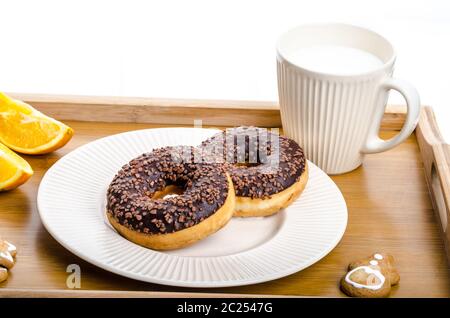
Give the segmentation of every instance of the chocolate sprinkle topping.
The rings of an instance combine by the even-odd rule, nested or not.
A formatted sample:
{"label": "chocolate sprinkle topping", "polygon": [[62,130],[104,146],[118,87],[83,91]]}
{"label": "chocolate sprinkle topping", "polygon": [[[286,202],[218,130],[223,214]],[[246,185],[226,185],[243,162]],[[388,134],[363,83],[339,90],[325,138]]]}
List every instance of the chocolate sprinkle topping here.
{"label": "chocolate sprinkle topping", "polygon": [[265,199],[286,189],[298,181],[305,170],[306,160],[303,151],[299,145],[294,141],[263,128],[251,127],[236,127],[217,134],[202,143],[200,147],[206,152],[220,157],[219,161],[225,161],[225,166],[231,176],[237,196]]}
{"label": "chocolate sprinkle topping", "polygon": [[[199,155],[199,150],[193,147],[179,146],[161,148],[142,155],[132,160],[122,168],[112,180],[107,193],[107,211],[122,225],[132,230],[149,234],[170,233],[184,229],[195,225],[212,215],[224,204],[228,194],[228,182],[225,170],[223,165],[209,162]],[[163,191],[168,185],[174,185],[184,190],[180,195],[163,198],[151,198],[159,191]]]}

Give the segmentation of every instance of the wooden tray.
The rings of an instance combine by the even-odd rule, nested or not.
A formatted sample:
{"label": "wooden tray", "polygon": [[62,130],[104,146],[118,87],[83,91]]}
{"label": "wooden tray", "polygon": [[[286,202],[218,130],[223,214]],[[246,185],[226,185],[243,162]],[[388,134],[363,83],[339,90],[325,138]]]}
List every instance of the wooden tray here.
{"label": "wooden tray", "polygon": [[[0,235],[18,245],[19,254],[9,279],[0,285],[0,297],[13,296],[93,297],[100,296],[122,297],[127,296],[144,297],[215,296],[227,293],[226,297],[254,294],[266,295],[343,296],[338,283],[350,261],[380,251],[392,253],[396,258],[402,281],[391,295],[395,297],[423,296],[428,297],[450,297],[450,272],[447,259],[450,236],[448,229],[450,200],[450,146],[444,143],[439,133],[431,108],[424,107],[416,133],[405,142],[391,151],[366,157],[363,166],[350,173],[332,177],[343,193],[349,209],[349,221],[345,235],[337,247],[321,261],[302,271],[284,278],[261,284],[231,288],[203,289],[178,288],[140,282],[109,273],[86,262],[67,251],[48,234],[41,223],[36,207],[36,196],[39,183],[46,170],[60,158],[72,150],[97,138],[129,130],[179,125],[192,126],[194,119],[202,119],[204,126],[233,126],[242,124],[275,127],[282,125],[276,103],[255,102],[149,99],[139,98],[88,97],[12,94],[48,114],[66,122],[76,130],[75,138],[64,148],[46,156],[24,156],[35,170],[35,175],[28,183],[16,190],[0,194]],[[384,138],[391,138],[402,125],[405,116],[399,107],[389,107],[385,115],[380,135]],[[81,268],[81,290],[69,290],[66,284],[68,264],[79,264]]]}

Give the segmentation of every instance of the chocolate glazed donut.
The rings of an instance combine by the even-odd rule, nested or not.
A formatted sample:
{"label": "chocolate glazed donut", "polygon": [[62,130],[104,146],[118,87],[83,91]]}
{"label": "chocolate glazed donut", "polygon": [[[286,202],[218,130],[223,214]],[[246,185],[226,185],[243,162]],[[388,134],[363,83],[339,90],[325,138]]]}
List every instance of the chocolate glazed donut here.
{"label": "chocolate glazed donut", "polygon": [[300,196],[306,185],[308,178],[308,167],[303,151],[295,141],[262,128],[250,127],[237,127],[217,134],[202,143],[200,147],[204,153],[214,154],[224,162],[233,182],[236,194],[236,203],[234,216],[246,217],[255,216],[267,216],[273,214],[286,207]]}
{"label": "chocolate glazed donut", "polygon": [[234,210],[235,196],[233,185],[229,176],[222,165],[213,163],[197,162],[196,148],[180,146],[160,148],[140,156],[132,160],[119,171],[112,181],[107,192],[107,217],[114,228],[126,238],[140,245],[157,250],[166,250],[180,248],[200,240],[222,228],[231,218]]}

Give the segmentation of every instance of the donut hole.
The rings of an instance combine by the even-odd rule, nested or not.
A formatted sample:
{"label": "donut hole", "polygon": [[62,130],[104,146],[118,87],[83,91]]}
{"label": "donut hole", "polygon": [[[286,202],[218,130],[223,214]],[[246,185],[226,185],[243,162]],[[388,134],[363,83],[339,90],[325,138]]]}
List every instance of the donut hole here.
{"label": "donut hole", "polygon": [[178,196],[184,193],[184,189],[183,187],[171,184],[172,185],[168,185],[161,190],[154,193],[154,196],[153,194],[152,199],[166,199],[171,197]]}

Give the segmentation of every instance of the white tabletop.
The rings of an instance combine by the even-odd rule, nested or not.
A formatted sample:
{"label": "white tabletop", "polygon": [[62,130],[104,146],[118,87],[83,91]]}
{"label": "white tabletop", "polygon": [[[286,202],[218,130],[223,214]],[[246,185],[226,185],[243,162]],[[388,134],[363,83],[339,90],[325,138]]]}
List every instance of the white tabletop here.
{"label": "white tabletop", "polygon": [[[172,0],[158,1],[56,1],[11,1],[2,4],[0,55],[0,90],[12,92],[165,97],[261,100],[277,100],[275,56],[275,41],[281,33],[299,24],[314,22],[344,22],[368,27],[387,37],[396,46],[397,62],[395,76],[408,80],[419,90],[423,104],[431,105],[435,108],[442,133],[450,140],[449,76],[450,72],[450,1],[339,1],[327,0],[315,1],[261,0],[193,1]],[[392,94],[391,103],[404,103],[398,95]]]}

